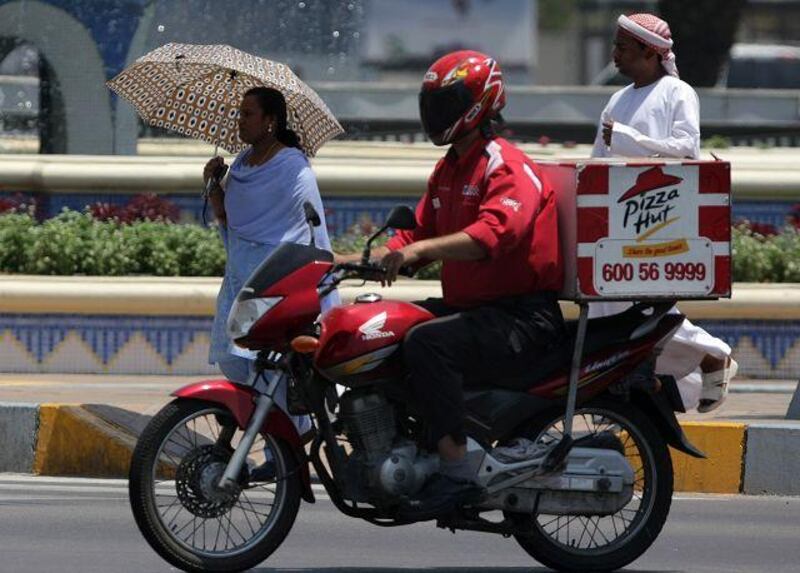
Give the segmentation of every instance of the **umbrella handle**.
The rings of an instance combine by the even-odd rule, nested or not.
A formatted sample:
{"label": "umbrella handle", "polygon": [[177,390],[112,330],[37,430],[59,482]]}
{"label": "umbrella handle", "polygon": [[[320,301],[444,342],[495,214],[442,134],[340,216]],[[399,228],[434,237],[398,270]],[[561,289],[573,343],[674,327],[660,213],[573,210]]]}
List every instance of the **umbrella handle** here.
{"label": "umbrella handle", "polygon": [[[206,183],[201,195],[202,198],[207,199],[212,191],[214,186],[219,184],[219,179],[213,175]],[[218,156],[219,145],[215,143],[214,152],[212,159]]]}
{"label": "umbrella handle", "polygon": [[201,197],[207,199],[210,195],[210,194],[214,187],[218,182],[216,178],[212,176],[206,183],[204,188],[201,194]]}

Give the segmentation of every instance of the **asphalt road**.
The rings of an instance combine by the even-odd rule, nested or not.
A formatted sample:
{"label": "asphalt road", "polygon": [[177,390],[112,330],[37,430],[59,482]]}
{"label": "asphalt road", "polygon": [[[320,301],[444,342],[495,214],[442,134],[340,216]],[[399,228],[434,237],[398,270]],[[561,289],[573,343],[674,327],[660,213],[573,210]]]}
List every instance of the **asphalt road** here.
{"label": "asphalt road", "polygon": [[[172,570],[146,545],[135,526],[127,503],[127,486],[125,481],[46,478],[0,474],[0,573],[40,573],[159,572]],[[322,498],[315,506],[303,504],[298,520],[284,545],[258,571],[343,573],[347,571],[389,573],[396,571],[508,573],[547,571],[528,557],[513,541],[486,534],[458,532],[457,536],[428,524],[385,530],[340,515],[328,501]],[[796,573],[800,568],[800,498],[678,495],[674,500],[672,513],[663,533],[648,552],[625,571],[659,573],[675,572],[708,573]]]}

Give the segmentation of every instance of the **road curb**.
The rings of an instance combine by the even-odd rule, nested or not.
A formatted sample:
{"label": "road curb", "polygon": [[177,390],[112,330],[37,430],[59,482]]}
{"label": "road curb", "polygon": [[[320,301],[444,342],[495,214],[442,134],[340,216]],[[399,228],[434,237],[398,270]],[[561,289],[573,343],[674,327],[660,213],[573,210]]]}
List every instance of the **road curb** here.
{"label": "road curb", "polygon": [[81,405],[42,404],[39,409],[39,430],[36,442],[36,451],[32,472],[40,475],[96,477],[127,477],[130,460],[136,441],[135,437],[110,424]]}
{"label": "road curb", "polygon": [[749,427],[747,438],[747,453],[745,461],[743,492],[749,494],[800,495],[800,458],[797,454],[800,444],[800,423],[786,423],[778,425],[754,424]]}
{"label": "road curb", "polygon": [[[137,434],[147,421],[147,417],[124,409],[102,405],[0,403],[0,434],[5,442],[0,452],[0,472],[32,473],[37,475],[126,478]],[[800,451],[800,423],[756,424],[716,422],[682,422],[682,426],[689,440],[708,456],[705,460],[696,459],[671,449],[675,478],[675,491],[693,493],[800,495],[800,458],[793,453]]]}
{"label": "road curb", "polygon": [[39,411],[38,405],[34,404],[0,402],[0,443],[0,472],[31,472],[36,444],[36,438],[38,429]]}
{"label": "road curb", "polygon": [[671,449],[675,477],[674,486],[675,491],[732,494],[742,492],[745,445],[747,425],[740,423],[702,422],[685,422],[680,424],[690,442],[706,454],[707,459],[697,459]]}

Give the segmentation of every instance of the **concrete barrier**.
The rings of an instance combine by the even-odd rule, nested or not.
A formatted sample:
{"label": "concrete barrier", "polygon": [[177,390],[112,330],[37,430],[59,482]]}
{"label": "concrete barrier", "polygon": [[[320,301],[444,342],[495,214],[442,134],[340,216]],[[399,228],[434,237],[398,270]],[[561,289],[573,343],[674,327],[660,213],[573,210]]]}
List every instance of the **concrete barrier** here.
{"label": "concrete barrier", "polygon": [[[65,314],[213,316],[221,278],[187,277],[110,277],[6,275],[0,277],[0,313]],[[741,320],[745,319],[766,320],[800,320],[800,284],[784,283],[778,284],[734,283],[732,298],[713,301],[681,301],[678,307],[692,320],[714,319]],[[389,288],[383,288],[377,283],[363,284],[359,281],[347,281],[339,288],[342,299],[348,303],[360,294],[376,292],[395,300],[411,301],[441,296],[441,287],[438,281],[402,279]],[[561,306],[566,318],[578,318],[577,306],[570,302],[562,302]]]}
{"label": "concrete barrier", "polygon": [[707,459],[697,459],[671,449],[675,476],[674,490],[684,492],[727,493],[738,493],[742,491],[742,481],[746,426],[739,423],[684,422],[682,426],[690,442],[706,454]]}
{"label": "concrete barrier", "polygon": [[131,455],[135,446],[135,437],[123,431],[78,405],[44,404],[39,407],[39,430],[36,442],[36,453],[33,465],[33,473],[41,475],[100,477],[127,477]]}
{"label": "concrete barrier", "polygon": [[[70,372],[124,374],[188,374],[211,375],[216,371],[207,364],[209,332],[220,282],[220,278],[136,277],[61,277],[12,275],[0,277],[0,361],[7,372]],[[790,284],[761,285],[736,283],[733,288],[733,298],[716,301],[681,301],[679,307],[691,320],[697,321],[714,335],[730,341],[740,368],[740,376],[797,380],[800,372],[800,285]],[[401,280],[390,288],[383,288],[376,283],[347,282],[339,290],[346,303],[363,293],[379,293],[389,299],[411,301],[442,295],[438,281]],[[576,319],[578,307],[570,302],[561,302],[562,311],[567,319]]]}
{"label": "concrete barrier", "polygon": [[38,405],[18,403],[0,403],[0,472],[30,472],[32,468],[36,443],[38,424]]}
{"label": "concrete barrier", "polygon": [[[0,189],[29,192],[126,194],[146,192],[197,195],[202,185],[202,166],[213,153],[213,148],[209,146],[175,142],[150,146],[157,155],[117,156],[38,155],[30,154],[0,154]],[[424,192],[428,178],[436,162],[443,154],[443,150],[428,143],[398,144],[331,142],[324,147],[312,162],[323,197],[347,196],[392,197],[418,197]],[[793,148],[766,149],[732,148],[714,152],[732,165],[732,193],[735,200],[795,200],[800,189],[800,173]],[[570,148],[524,144],[521,149],[536,160],[588,158],[590,145]],[[712,160],[710,152],[703,150],[701,159]]]}
{"label": "concrete barrier", "polygon": [[[127,478],[130,460],[138,435],[148,420],[146,416],[111,406],[96,405],[45,404],[39,405],[1,403],[0,408],[0,434],[5,442],[0,452],[0,472],[33,473],[39,475]],[[794,454],[800,450],[800,424],[760,424],[683,422],[682,426],[689,439],[709,457],[701,461],[672,450],[675,491],[723,494],[747,494],[800,495],[800,457]]]}
{"label": "concrete barrier", "polygon": [[800,495],[800,427],[800,423],[787,423],[777,425],[757,424],[751,425],[748,429],[747,435],[743,492],[749,494]]}

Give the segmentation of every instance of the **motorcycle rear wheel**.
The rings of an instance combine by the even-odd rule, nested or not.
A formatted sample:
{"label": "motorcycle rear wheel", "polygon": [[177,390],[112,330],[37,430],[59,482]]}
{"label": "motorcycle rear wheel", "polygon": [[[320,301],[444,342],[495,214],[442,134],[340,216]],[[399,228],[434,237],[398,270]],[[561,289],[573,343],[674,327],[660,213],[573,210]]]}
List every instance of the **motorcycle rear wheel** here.
{"label": "motorcycle rear wheel", "polygon": [[[229,411],[219,404],[195,400],[177,399],[167,405],[150,421],[138,441],[132,457],[129,478],[129,499],[137,525],[148,543],[164,559],[181,570],[201,572],[225,572],[246,570],[264,561],[280,546],[293,525],[299,509],[301,490],[299,474],[293,474],[297,463],[288,445],[272,436],[259,436],[248,454],[248,461],[236,491],[228,494],[214,487],[242,434]],[[268,482],[249,484],[249,470],[264,460],[268,449],[275,464],[275,480]]]}
{"label": "motorcycle rear wheel", "polygon": [[[669,514],[673,490],[673,470],[671,458],[664,438],[644,414],[632,405],[608,398],[601,398],[577,409],[573,419],[574,437],[607,431],[616,433],[635,472],[634,497],[625,508],[611,516],[562,516],[506,514],[531,533],[514,536],[521,547],[540,563],[558,571],[589,572],[606,572],[624,567],[642,555],[657,538]],[[550,416],[538,416],[524,434],[540,443],[549,443],[560,438],[565,414],[551,412]]]}

